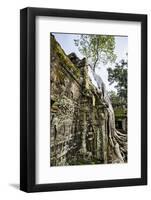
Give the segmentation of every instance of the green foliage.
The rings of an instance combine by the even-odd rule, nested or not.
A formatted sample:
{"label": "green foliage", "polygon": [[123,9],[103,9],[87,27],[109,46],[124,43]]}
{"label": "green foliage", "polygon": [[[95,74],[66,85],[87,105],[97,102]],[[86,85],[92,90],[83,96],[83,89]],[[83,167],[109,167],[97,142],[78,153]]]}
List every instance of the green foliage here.
{"label": "green foliage", "polygon": [[127,102],[127,66],[128,62],[123,60],[122,60],[114,66],[116,67],[114,68],[110,68],[106,69],[108,70],[108,80],[110,83],[111,84],[116,83],[115,88],[117,89],[117,93],[120,98],[124,101]]}
{"label": "green foliage", "polygon": [[126,117],[127,115],[127,110],[122,107],[118,106],[120,107],[118,107],[114,109],[115,117],[117,119],[121,119]]}
{"label": "green foliage", "polygon": [[117,94],[113,91],[109,91],[111,92],[108,92],[108,94],[110,98],[114,111],[116,119],[118,119],[116,118],[120,119],[124,118],[127,114],[127,104],[124,98],[122,98]]}
{"label": "green foliage", "polygon": [[109,91],[108,94],[112,103],[112,105],[115,105],[116,106],[117,104],[118,106],[121,101],[120,97],[117,95],[115,91]]}
{"label": "green foliage", "polygon": [[87,60],[92,67],[92,68],[95,72],[95,69],[98,65],[101,62],[105,64],[106,64],[109,62],[114,62],[116,58],[116,56],[114,53],[115,44],[115,40],[114,36],[100,35],[88,35],[82,34],[79,39],[75,40],[75,44],[78,48],[80,52]]}

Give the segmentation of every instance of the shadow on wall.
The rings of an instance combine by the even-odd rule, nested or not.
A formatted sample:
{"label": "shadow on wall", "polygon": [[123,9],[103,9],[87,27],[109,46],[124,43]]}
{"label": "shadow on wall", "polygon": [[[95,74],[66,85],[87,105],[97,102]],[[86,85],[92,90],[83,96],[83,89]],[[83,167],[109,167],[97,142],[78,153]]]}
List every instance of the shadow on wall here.
{"label": "shadow on wall", "polygon": [[14,188],[18,190],[20,189],[20,185],[16,183],[10,183],[9,185]]}

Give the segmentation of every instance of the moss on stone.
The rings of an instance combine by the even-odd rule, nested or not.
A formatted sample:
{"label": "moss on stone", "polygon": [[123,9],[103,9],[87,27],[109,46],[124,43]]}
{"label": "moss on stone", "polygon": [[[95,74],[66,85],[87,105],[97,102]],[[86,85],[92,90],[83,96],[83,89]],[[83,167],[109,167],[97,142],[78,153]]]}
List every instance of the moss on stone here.
{"label": "moss on stone", "polygon": [[53,50],[53,54],[57,55],[59,58],[59,63],[63,66],[68,68],[68,71],[69,69],[72,73],[73,71],[73,74],[79,78],[80,76],[80,69],[77,68],[71,61],[65,53],[64,51],[56,40],[54,36],[51,35],[51,47]]}

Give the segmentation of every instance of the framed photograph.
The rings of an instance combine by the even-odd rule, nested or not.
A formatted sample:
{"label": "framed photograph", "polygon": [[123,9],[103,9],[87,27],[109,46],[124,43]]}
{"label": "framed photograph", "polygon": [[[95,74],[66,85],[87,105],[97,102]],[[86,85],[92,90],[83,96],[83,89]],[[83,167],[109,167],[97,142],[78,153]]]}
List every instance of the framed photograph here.
{"label": "framed photograph", "polygon": [[39,8],[26,8],[21,10],[20,15],[20,189],[27,192],[32,192],[112,187],[143,185],[147,185],[147,15],[138,14],[113,13],[76,10],[70,10]]}

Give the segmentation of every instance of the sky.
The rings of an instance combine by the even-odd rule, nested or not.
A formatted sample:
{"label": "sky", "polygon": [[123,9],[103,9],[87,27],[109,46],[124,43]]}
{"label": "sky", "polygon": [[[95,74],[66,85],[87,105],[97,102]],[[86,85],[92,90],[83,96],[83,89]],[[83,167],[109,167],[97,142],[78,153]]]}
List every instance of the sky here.
{"label": "sky", "polygon": [[[71,34],[57,33],[53,33],[56,39],[64,50],[67,55],[71,53],[71,52],[75,52],[77,56],[78,56],[81,60],[84,56],[79,52],[78,47],[76,47],[74,43],[74,39],[78,39],[80,35],[81,34]],[[118,62],[122,59],[126,59],[126,53],[128,53],[128,37],[124,36],[115,36],[115,47],[114,51],[117,57],[115,63]],[[115,84],[109,85],[108,78],[107,66],[108,67],[112,67],[113,69],[115,64],[112,64],[104,65],[101,63],[98,69],[97,67],[95,72],[102,78],[102,79],[106,86],[107,91],[111,91],[112,90],[116,91],[116,89],[114,87]]]}

